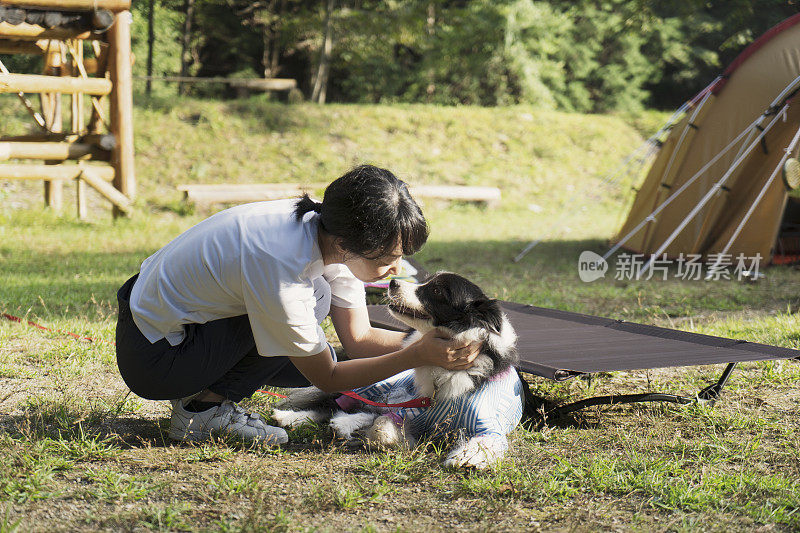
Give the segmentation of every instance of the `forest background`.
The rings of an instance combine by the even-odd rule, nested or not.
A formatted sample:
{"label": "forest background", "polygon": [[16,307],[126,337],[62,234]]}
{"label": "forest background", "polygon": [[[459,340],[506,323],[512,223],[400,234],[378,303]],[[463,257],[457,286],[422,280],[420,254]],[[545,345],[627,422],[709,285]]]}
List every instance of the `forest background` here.
{"label": "forest background", "polygon": [[[744,47],[776,23],[800,11],[798,0],[243,0],[140,0],[133,2],[134,75],[258,78],[293,78],[299,86],[288,98],[322,102],[394,103],[403,102],[482,105],[530,104],[543,108],[577,112],[634,111],[644,108],[672,109],[708,84]],[[233,97],[235,91],[227,84],[181,84],[177,91],[199,97]],[[175,94],[175,85],[157,81],[148,85],[155,95]],[[146,84],[140,77],[136,87],[144,91]],[[15,65],[22,72],[26,65]]]}

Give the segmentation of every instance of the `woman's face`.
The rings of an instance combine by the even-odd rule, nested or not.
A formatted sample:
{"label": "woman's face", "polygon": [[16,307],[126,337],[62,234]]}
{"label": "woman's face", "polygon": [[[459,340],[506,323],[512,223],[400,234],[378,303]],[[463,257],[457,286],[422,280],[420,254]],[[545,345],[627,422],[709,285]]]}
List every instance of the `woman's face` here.
{"label": "woman's face", "polygon": [[374,282],[384,278],[390,275],[397,275],[400,271],[400,264],[402,257],[402,247],[398,245],[396,249],[388,254],[378,258],[370,258],[361,256],[353,255],[345,259],[344,263],[349,269],[355,277],[364,282]]}

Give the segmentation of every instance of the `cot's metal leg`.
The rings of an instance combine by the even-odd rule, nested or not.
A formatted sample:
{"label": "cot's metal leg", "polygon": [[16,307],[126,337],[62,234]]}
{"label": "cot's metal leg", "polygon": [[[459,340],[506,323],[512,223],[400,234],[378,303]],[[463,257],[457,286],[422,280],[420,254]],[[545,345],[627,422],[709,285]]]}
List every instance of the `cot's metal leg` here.
{"label": "cot's metal leg", "polygon": [[594,405],[614,405],[632,403],[655,402],[666,402],[684,405],[695,403],[701,403],[712,406],[721,395],[721,393],[737,363],[729,363],[716,382],[704,388],[694,396],[681,396],[672,394],[654,393],[598,396],[551,408],[543,413],[545,419],[558,419],[569,413],[577,411]]}
{"label": "cot's metal leg", "polygon": [[712,406],[720,396],[723,388],[726,384],[733,370],[737,363],[733,362],[728,364],[717,382],[701,390],[697,395],[698,400],[703,400],[707,402]]}

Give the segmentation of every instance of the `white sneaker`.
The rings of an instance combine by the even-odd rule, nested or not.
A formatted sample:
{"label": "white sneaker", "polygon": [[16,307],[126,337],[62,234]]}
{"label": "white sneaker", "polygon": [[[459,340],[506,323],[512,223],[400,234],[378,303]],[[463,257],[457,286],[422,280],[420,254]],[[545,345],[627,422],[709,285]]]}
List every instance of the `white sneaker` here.
{"label": "white sneaker", "polygon": [[187,411],[183,400],[172,400],[173,407],[170,428],[168,435],[172,440],[187,441],[202,441],[207,440],[212,436],[235,436],[250,442],[260,442],[268,444],[282,444],[288,442],[288,435],[284,429],[268,425],[264,421],[258,414],[248,412],[234,403],[228,400],[223,401],[220,405],[198,413]]}

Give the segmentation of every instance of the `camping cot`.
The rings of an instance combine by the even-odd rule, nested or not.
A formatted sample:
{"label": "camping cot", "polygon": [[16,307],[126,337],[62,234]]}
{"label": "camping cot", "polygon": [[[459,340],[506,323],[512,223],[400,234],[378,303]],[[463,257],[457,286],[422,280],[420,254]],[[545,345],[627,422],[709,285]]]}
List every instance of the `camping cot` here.
{"label": "camping cot", "polygon": [[[660,401],[687,404],[699,401],[712,404],[718,399],[730,375],[738,363],[754,361],[786,359],[800,359],[800,350],[688,332],[666,328],[518,303],[502,301],[501,306],[518,335],[517,348],[520,356],[519,371],[557,381],[604,372],[721,364],[726,365],[717,381],[692,396],[660,393],[651,393],[601,396],[589,398],[554,408],[547,413],[547,417],[554,418],[594,405]],[[391,316],[386,305],[369,305],[368,310],[372,326],[396,330],[407,330],[406,326]],[[416,279],[422,281],[430,275],[415,261],[412,266],[417,270]],[[536,413],[530,412],[531,404],[527,401],[528,414],[535,417]],[[526,386],[526,399],[533,397]]]}

